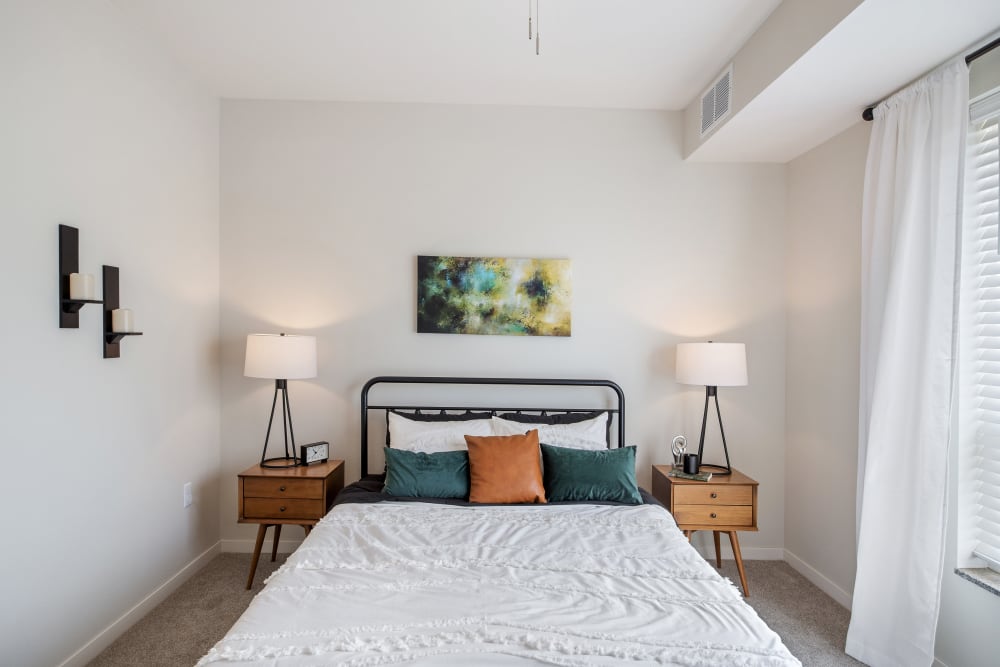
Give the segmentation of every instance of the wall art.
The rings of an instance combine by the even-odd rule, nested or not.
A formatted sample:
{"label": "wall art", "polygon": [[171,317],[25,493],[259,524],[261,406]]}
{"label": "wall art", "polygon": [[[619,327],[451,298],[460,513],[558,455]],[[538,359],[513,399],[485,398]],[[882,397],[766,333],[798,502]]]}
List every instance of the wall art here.
{"label": "wall art", "polygon": [[417,332],[425,333],[549,336],[571,336],[571,261],[566,259],[495,258],[489,257],[417,256]]}

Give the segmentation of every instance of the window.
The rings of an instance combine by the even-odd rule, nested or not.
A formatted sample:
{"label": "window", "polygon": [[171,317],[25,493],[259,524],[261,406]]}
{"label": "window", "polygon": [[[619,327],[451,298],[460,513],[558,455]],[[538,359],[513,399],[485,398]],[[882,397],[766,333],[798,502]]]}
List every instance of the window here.
{"label": "window", "polygon": [[[960,472],[961,508],[960,551],[978,558],[992,569],[1000,571],[1000,247],[998,243],[998,213],[1000,209],[1000,89],[975,100],[971,106],[965,178],[965,197],[962,250],[959,328],[959,371],[960,435],[963,454]],[[974,559],[966,565],[975,566]]]}

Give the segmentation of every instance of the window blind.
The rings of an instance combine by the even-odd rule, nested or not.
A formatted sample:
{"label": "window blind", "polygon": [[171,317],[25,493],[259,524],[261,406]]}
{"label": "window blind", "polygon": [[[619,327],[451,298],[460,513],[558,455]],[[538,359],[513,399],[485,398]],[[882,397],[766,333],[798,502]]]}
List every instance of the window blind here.
{"label": "window blind", "polygon": [[998,243],[998,213],[1000,202],[1000,91],[971,104],[965,180],[965,199],[962,253],[962,283],[960,294],[966,316],[959,337],[969,374],[961,393],[969,398],[965,413],[970,430],[969,444],[971,476],[969,509],[972,513],[974,554],[1000,572],[1000,247]]}

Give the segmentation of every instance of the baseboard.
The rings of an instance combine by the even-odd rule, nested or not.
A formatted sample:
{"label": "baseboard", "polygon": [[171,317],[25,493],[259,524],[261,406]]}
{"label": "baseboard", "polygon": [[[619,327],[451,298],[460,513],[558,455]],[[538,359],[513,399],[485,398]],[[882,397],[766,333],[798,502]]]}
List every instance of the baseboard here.
{"label": "baseboard", "polygon": [[794,569],[825,593],[845,608],[850,609],[852,602],[852,595],[800,558],[788,550],[784,550],[784,560]]}
{"label": "baseboard", "polygon": [[84,667],[134,624],[148,613],[220,553],[220,543],[217,542],[199,555],[115,621],[99,633],[86,644],[61,663],[59,667]]}
{"label": "baseboard", "polygon": [[[255,546],[255,540],[227,539],[223,539],[220,543],[222,553],[252,553]],[[283,554],[292,552],[302,543],[303,539],[279,539],[278,552]],[[270,554],[271,544],[272,544],[270,536],[265,541],[262,553]]]}
{"label": "baseboard", "polygon": [[[748,547],[741,545],[741,554],[744,560],[784,560],[784,548],[774,547]],[[709,531],[697,531],[691,535],[691,543],[700,554],[707,559],[714,562],[715,556],[714,542]],[[723,559],[731,561],[734,557],[730,542],[727,535],[723,533],[720,537],[720,551]]]}

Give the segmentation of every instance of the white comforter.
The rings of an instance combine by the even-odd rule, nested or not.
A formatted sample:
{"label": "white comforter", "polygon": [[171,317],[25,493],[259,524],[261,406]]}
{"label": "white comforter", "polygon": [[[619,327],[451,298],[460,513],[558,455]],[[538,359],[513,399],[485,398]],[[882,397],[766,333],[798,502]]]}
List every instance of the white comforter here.
{"label": "white comforter", "polygon": [[799,664],[728,580],[721,577],[688,543],[668,513],[658,506],[613,506],[459,507],[414,503],[337,505],[274,576],[227,635],[198,664],[295,665],[583,665],[786,666]]}

